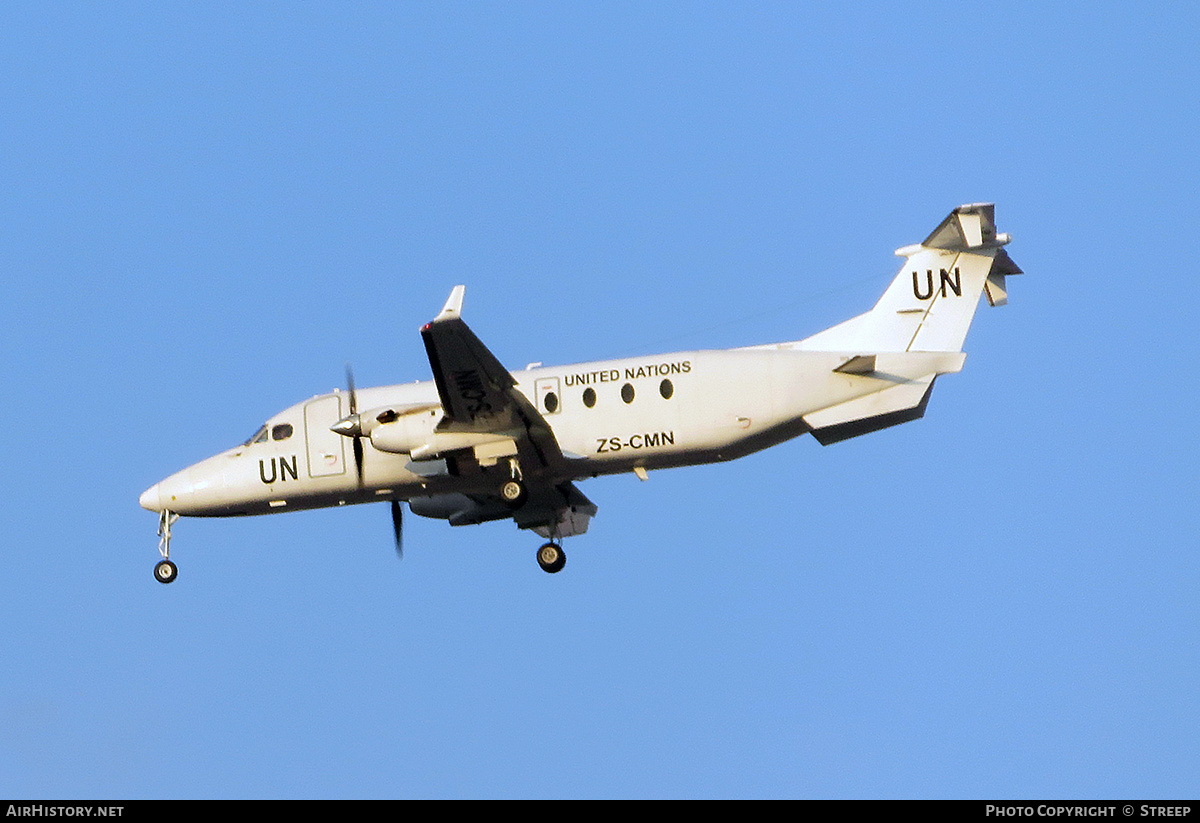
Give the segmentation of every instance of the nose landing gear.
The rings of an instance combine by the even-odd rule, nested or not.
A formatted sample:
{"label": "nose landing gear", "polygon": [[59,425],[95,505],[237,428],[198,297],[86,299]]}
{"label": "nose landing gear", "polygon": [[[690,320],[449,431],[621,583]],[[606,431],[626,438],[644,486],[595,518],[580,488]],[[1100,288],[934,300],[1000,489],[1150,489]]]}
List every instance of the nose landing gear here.
{"label": "nose landing gear", "polygon": [[155,579],[164,584],[172,583],[176,578],[178,573],[176,565],[169,558],[171,531],[172,524],[181,516],[165,509],[161,511],[158,530],[159,542],[158,549],[163,559],[155,565],[154,570]]}
{"label": "nose landing gear", "polygon": [[155,565],[154,570],[155,579],[164,584],[173,582],[177,576],[177,567],[172,561],[166,560],[162,560]]}

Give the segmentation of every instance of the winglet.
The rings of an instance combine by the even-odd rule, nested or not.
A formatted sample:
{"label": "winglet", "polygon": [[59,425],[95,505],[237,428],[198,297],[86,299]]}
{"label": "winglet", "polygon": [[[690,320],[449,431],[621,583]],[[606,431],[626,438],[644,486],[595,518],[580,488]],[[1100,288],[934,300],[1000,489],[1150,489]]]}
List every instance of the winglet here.
{"label": "winglet", "polygon": [[456,319],[460,318],[465,289],[465,285],[457,285],[452,290],[449,297],[439,315],[435,318],[434,322]]}

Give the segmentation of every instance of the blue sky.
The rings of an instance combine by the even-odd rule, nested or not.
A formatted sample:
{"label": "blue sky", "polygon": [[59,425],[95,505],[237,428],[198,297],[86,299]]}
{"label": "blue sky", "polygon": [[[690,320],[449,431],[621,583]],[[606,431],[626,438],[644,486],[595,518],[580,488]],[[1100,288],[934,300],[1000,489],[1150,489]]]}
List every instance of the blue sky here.
{"label": "blue sky", "polygon": [[[1199,182],[1193,4],[838,4],[816,12],[793,4],[204,4],[15,2],[0,9],[0,317],[9,469],[0,480],[8,536],[0,556],[0,796],[48,797],[823,797],[1142,798],[1195,796],[1200,772],[1198,491],[1192,234]],[[137,507],[139,492],[168,474],[246,438],[270,413],[338,385],[349,360],[361,386],[428,378],[418,331],[457,282],[467,284],[466,320],[509,367],[798,339],[870,307],[896,271],[893,249],[922,239],[956,204],[991,200],[1024,276],[1010,280],[1011,306],[978,312],[963,373],[940,380],[924,420],[825,448],[808,437],[729,464],[585,482],[600,511],[588,535],[567,541],[568,569],[548,577],[533,562],[538,538],[505,522],[464,529],[410,516],[403,563],[393,556],[386,505],[176,525],[177,583],[155,583],[155,516]]]}

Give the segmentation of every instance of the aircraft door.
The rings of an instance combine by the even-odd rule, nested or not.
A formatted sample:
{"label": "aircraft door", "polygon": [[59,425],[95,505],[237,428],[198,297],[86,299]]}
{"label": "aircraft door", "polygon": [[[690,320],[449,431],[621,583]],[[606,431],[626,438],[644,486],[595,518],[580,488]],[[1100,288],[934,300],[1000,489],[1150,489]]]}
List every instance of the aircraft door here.
{"label": "aircraft door", "polygon": [[539,378],[535,383],[536,406],[539,412],[544,415],[556,414],[561,409],[561,396],[559,386],[559,378],[553,377],[551,378]]}
{"label": "aircraft door", "polygon": [[330,395],[310,401],[304,408],[305,434],[307,446],[307,459],[309,476],[313,478],[340,475],[346,473],[345,456],[345,437],[329,430],[342,416],[340,395]]}

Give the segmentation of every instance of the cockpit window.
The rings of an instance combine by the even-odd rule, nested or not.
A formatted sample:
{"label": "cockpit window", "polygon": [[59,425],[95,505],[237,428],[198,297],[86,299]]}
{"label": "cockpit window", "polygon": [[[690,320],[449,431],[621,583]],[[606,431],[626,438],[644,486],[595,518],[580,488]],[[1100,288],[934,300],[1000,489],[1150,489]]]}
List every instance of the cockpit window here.
{"label": "cockpit window", "polygon": [[294,431],[292,424],[282,423],[274,426],[271,431],[271,436],[273,440],[278,441],[285,440],[291,437]]}
{"label": "cockpit window", "polygon": [[268,437],[268,427],[264,424],[258,431],[248,439],[247,439],[243,445],[247,446],[258,443],[266,442]]}

